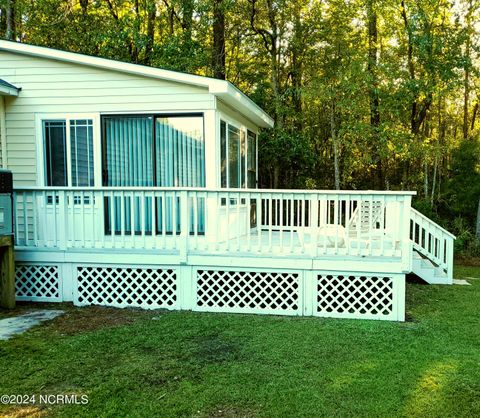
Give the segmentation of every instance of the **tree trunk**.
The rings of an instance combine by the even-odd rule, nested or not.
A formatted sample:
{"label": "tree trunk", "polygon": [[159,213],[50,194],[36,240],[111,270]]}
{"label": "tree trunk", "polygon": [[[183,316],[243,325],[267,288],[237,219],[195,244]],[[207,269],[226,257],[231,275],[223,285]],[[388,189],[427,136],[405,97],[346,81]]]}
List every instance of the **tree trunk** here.
{"label": "tree trunk", "polygon": [[[411,104],[410,120],[411,128],[411,132],[416,136],[419,132],[423,122],[427,115],[429,109],[432,103],[433,97],[431,92],[426,94],[424,99],[420,100],[417,92],[415,95]],[[416,78],[415,71],[415,66],[413,56],[413,36],[412,29],[408,20],[407,12],[405,2],[404,0],[401,0],[401,15],[404,23],[404,27],[407,34],[407,64],[411,81],[414,82]]]}
{"label": "tree trunk", "polygon": [[466,16],[467,35],[466,38],[465,53],[464,62],[465,60],[464,69],[464,94],[463,117],[463,137],[465,140],[468,139],[469,129],[469,105],[470,83],[470,56],[471,42],[470,38],[471,32],[471,23],[472,1],[470,0],[468,10]]}
{"label": "tree trunk", "polygon": [[[274,112],[273,116],[275,121],[275,126],[273,134],[276,141],[277,133],[283,126],[283,117],[281,109],[281,98],[280,91],[279,68],[280,46],[278,24],[277,26],[275,4],[270,0],[266,0],[267,8],[268,22],[270,26],[270,30],[265,29],[257,26],[257,21],[256,17],[257,13],[257,0],[249,0],[251,5],[250,12],[250,25],[254,33],[260,36],[263,42],[265,49],[269,55],[270,63],[271,78],[270,83],[272,88],[274,107]],[[274,186],[276,189],[280,182],[280,160],[281,156],[275,158],[273,163],[274,167]]]}
{"label": "tree trunk", "polygon": [[383,179],[381,155],[377,145],[378,144],[380,120],[379,103],[377,70],[378,62],[378,48],[377,44],[378,40],[378,35],[377,16],[374,4],[374,0],[367,0],[368,35],[368,63],[367,67],[370,77],[369,102],[370,100],[370,124],[372,129],[374,149],[373,150],[373,157],[376,162],[376,189],[382,189],[384,183]]}
{"label": "tree trunk", "polygon": [[169,35],[172,36],[174,35],[174,30],[175,24],[174,26],[175,14],[175,10],[173,6],[171,5],[170,4],[167,8],[168,16],[168,21]]}
{"label": "tree trunk", "polygon": [[82,10],[82,14],[85,18],[86,17],[88,12],[88,8],[89,0],[80,0],[80,5]]}
{"label": "tree trunk", "polygon": [[426,160],[425,159],[424,166],[424,195],[425,201],[428,201],[428,164]]}
{"label": "tree trunk", "polygon": [[277,162],[274,163],[273,174],[273,189],[277,189],[279,188],[280,178],[280,168]]}
{"label": "tree trunk", "polygon": [[5,38],[9,40],[14,40],[16,36],[15,12],[16,6],[16,0],[9,0],[7,1],[6,12],[6,29]]}
{"label": "tree trunk", "polygon": [[156,10],[156,6],[155,1],[150,0],[147,4],[148,9],[147,10],[147,41],[146,46],[144,63],[149,65],[150,61],[150,55],[153,51],[155,40],[155,32]]}
{"label": "tree trunk", "polygon": [[224,0],[213,0],[213,41],[212,62],[213,74],[214,78],[222,79],[226,79],[225,58],[225,19]]}
{"label": "tree trunk", "polygon": [[472,113],[472,116],[470,130],[473,131],[475,126],[476,118],[478,112],[479,106],[479,102],[475,103]]}
{"label": "tree trunk", "polygon": [[434,168],[432,180],[432,186],[431,191],[430,204],[433,209],[435,193],[437,177],[438,163],[438,156],[436,151],[435,150],[436,155],[435,156]]}
{"label": "tree trunk", "polygon": [[265,29],[257,26],[256,16],[257,12],[256,3],[257,5],[257,0],[250,0],[251,5],[250,14],[250,25],[255,34],[260,35],[263,41],[264,46],[269,55],[271,71],[271,82],[270,82],[273,94],[274,106],[274,117],[277,128],[282,128],[283,124],[282,118],[281,105],[279,72],[279,59],[281,52],[281,42],[279,42],[279,31],[276,19],[276,11],[274,3],[270,0],[266,1],[268,9],[267,8],[268,19],[270,30]]}
{"label": "tree trunk", "polygon": [[296,127],[301,130],[303,126],[302,103],[302,97],[301,93],[303,78],[303,62],[302,57],[304,49],[304,41],[303,37],[304,31],[301,16],[301,6],[300,2],[295,2],[294,6],[292,46],[292,55],[291,74],[293,91],[292,96],[293,106],[298,117],[295,118]]}
{"label": "tree trunk", "polygon": [[190,43],[192,39],[192,23],[194,7],[193,0],[182,0],[182,25],[184,41]]}
{"label": "tree trunk", "polygon": [[[401,2],[401,13],[403,20],[405,29],[407,33],[407,62],[410,78],[412,81],[415,80],[415,69],[413,61],[413,45],[412,32],[409,24],[406,10],[405,1],[403,0]],[[413,100],[411,106],[410,118],[411,130],[413,133],[415,125],[415,116],[417,112],[417,105],[416,100]]]}
{"label": "tree trunk", "polygon": [[480,239],[480,198],[479,201],[477,213],[476,231],[476,235],[477,239]]}
{"label": "tree trunk", "polygon": [[6,10],[5,5],[2,4],[2,6],[0,6],[0,34],[4,36],[6,35]]}
{"label": "tree trunk", "polygon": [[378,39],[377,15],[373,4],[374,0],[368,0],[367,3],[368,25],[368,66],[367,66],[370,77],[371,86],[370,87],[370,123],[376,130],[380,123],[379,103],[377,74],[378,56],[378,49],[377,45]]}
{"label": "tree trunk", "polygon": [[334,161],[334,175],[335,189],[340,191],[340,178],[339,161],[339,157],[338,155],[339,151],[338,147],[335,117],[335,102],[332,98],[330,109],[330,125],[332,141],[333,145]]}

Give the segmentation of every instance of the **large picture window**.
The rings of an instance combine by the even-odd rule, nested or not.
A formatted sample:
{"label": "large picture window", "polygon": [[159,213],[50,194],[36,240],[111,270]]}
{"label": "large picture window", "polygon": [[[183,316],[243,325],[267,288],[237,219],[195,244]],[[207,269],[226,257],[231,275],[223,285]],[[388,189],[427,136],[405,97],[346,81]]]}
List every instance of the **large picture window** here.
{"label": "large picture window", "polygon": [[93,135],[93,121],[90,119],[56,119],[54,120],[43,120],[42,125],[45,159],[45,184],[48,186],[94,186]]}
{"label": "large picture window", "polygon": [[203,123],[203,115],[179,115],[167,116],[159,115],[119,116],[102,116],[103,138],[103,182],[105,186],[148,186],[171,187],[205,187],[205,169]]}
{"label": "large picture window", "polygon": [[220,171],[221,187],[236,188],[256,188],[257,182],[257,138],[255,133],[239,128],[222,120],[220,122]]}
{"label": "large picture window", "polygon": [[[205,160],[203,114],[187,115],[151,115],[110,115],[102,117],[103,145],[102,149],[103,169],[103,185],[110,186],[205,187]],[[122,204],[121,198],[106,198],[106,208],[112,206],[114,218],[106,217],[106,233],[120,233],[122,229],[128,232],[140,233],[142,229],[149,235],[152,231],[152,217],[156,217],[157,232],[171,233],[180,231],[181,227],[180,223],[179,202],[174,202],[172,197],[158,198],[155,205],[156,211],[152,214],[153,203],[151,197],[145,197],[142,201],[139,196],[132,199],[127,196]],[[190,208],[190,232],[204,233],[204,198],[199,198],[197,202],[198,212],[197,225],[194,225],[193,202],[189,202]],[[165,220],[163,226],[161,220]],[[124,212],[122,217],[122,206]]]}
{"label": "large picture window", "polygon": [[239,188],[242,174],[241,159],[240,130],[230,124],[228,127],[228,175],[228,188]]}

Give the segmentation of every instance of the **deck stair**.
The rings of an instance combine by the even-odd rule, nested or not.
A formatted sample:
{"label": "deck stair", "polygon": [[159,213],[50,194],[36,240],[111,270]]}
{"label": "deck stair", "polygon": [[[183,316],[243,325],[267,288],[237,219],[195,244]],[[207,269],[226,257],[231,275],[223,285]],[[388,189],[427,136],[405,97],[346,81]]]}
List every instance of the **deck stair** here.
{"label": "deck stair", "polygon": [[413,249],[412,250],[411,271],[429,284],[453,284],[453,244],[455,236],[419,212],[412,208],[411,210],[410,229],[410,237]]}
{"label": "deck stair", "polygon": [[448,278],[447,274],[444,269],[435,264],[427,258],[423,256],[414,249],[412,252],[412,272],[428,283],[431,284],[451,284]]}

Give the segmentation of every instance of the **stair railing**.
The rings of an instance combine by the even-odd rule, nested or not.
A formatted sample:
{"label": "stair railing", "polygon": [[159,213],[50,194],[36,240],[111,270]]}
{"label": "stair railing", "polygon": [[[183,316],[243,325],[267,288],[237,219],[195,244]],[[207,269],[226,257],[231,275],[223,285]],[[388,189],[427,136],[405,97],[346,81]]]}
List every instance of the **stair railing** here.
{"label": "stair railing", "polygon": [[410,238],[413,243],[413,248],[443,270],[450,281],[453,279],[453,244],[456,237],[424,215],[411,207]]}

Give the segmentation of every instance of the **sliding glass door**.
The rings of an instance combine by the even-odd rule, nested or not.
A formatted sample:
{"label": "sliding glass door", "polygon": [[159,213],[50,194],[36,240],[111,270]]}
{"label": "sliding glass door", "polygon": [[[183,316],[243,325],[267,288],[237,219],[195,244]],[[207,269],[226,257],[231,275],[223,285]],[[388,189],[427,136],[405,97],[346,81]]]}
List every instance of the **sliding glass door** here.
{"label": "sliding glass door", "polygon": [[152,157],[153,141],[153,116],[111,116],[102,118],[104,136],[103,141],[104,147],[103,154],[103,181],[105,186],[154,186],[153,169],[153,165],[154,161]]}
{"label": "sliding glass door", "polygon": [[[242,189],[246,188],[253,189],[257,188],[257,135],[245,127],[241,128],[222,120],[220,122],[220,183],[222,188],[235,188]],[[250,203],[250,225],[253,229],[257,224],[256,215],[256,202],[253,198]],[[240,201],[230,200],[231,207],[236,204],[245,205],[245,200],[240,198]],[[227,203],[223,198],[222,205]]]}
{"label": "sliding glass door", "polygon": [[257,188],[257,135],[253,132],[244,128],[242,129],[222,120],[220,122],[220,183],[222,188]]}
{"label": "sliding glass door", "polygon": [[[205,187],[205,159],[203,115],[192,115],[115,115],[102,117],[103,143],[103,182],[104,186],[175,187]],[[155,215],[156,233],[177,233],[181,230],[180,219],[180,203],[177,197],[157,197],[154,206],[151,197],[128,196],[127,192],[123,204],[120,198],[106,199],[107,213],[112,213],[108,210],[112,204],[113,217],[106,217],[106,232],[119,234],[122,230],[126,233],[152,233],[152,219]],[[200,198],[197,204],[198,212],[195,220],[193,216],[193,202],[189,202],[190,219],[189,232],[204,233],[204,201]],[[152,215],[152,209],[155,205],[156,213]]]}

